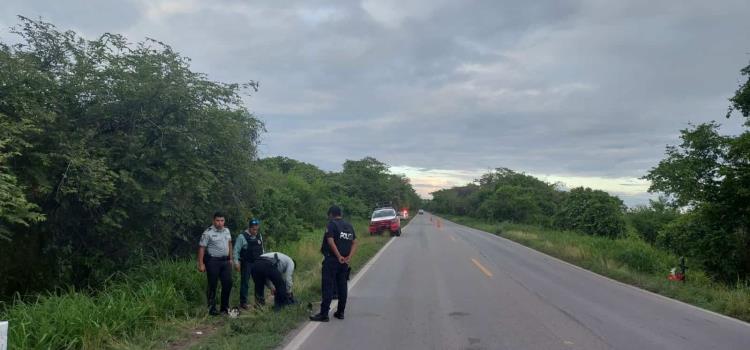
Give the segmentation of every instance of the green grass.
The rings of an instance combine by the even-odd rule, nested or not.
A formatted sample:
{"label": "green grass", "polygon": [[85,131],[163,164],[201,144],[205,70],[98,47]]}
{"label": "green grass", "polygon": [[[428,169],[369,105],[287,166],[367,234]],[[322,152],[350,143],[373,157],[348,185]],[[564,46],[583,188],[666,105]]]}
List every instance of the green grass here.
{"label": "green grass", "polygon": [[678,266],[678,257],[657,248],[633,236],[617,239],[612,239],[587,235],[575,232],[546,229],[534,226],[505,223],[489,223],[475,219],[463,217],[447,216],[450,220],[507,238],[539,251],[608,277],[691,304],[745,321],[750,321],[750,284],[746,281],[730,286],[712,281],[699,267],[689,265],[686,283],[670,281],[666,278],[671,268]]}
{"label": "green grass", "polygon": [[[320,254],[321,232],[308,232],[298,241],[271,249],[289,254],[297,261],[294,290],[295,296],[301,302],[278,313],[265,309],[244,313],[240,318],[234,320],[206,316],[205,299],[206,277],[197,271],[195,260],[161,261],[116,277],[101,290],[96,292],[65,291],[39,296],[32,300],[17,300],[9,305],[0,305],[0,319],[10,321],[9,349],[94,349],[111,348],[122,349],[179,348],[265,349],[277,346],[287,332],[301,323],[308,314],[306,304],[320,300]],[[365,221],[356,221],[355,226],[359,236],[359,249],[351,264],[356,272],[388,241],[386,236],[368,237]],[[235,273],[231,304],[238,304],[239,275]],[[197,331],[204,332],[203,338],[193,334]]]}
{"label": "green grass", "polygon": [[[269,349],[277,347],[288,333],[306,320],[309,314],[308,303],[313,302],[313,311],[317,311],[317,304],[320,300],[320,271],[322,258],[318,250],[321,242],[321,234],[307,236],[301,241],[290,246],[285,250],[293,253],[300,266],[295,272],[295,296],[302,301],[298,305],[286,308],[278,313],[267,310],[252,313],[223,323],[215,333],[206,339],[197,342],[189,349]],[[351,264],[354,272],[359,271],[366,263],[390,239],[387,235],[370,237],[367,233],[366,221],[355,222],[355,231],[359,232],[358,241],[358,250]]]}
{"label": "green grass", "polygon": [[25,349],[91,349],[105,347],[110,340],[153,327],[161,320],[193,315],[193,306],[206,297],[193,289],[200,284],[200,278],[192,270],[195,264],[184,261],[164,261],[137,270],[112,282],[96,294],[71,291],[40,296],[33,300],[18,300],[0,314],[0,319],[10,320],[9,343],[12,348]]}

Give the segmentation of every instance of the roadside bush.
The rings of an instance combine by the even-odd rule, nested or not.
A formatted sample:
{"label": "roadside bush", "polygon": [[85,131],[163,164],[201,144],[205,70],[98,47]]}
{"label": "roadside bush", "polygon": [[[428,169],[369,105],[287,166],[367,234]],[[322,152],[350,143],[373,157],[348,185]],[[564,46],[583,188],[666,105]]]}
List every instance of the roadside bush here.
{"label": "roadside bush", "polygon": [[680,217],[664,227],[657,237],[656,244],[670,251],[679,256],[691,257],[695,263],[702,266],[713,277],[731,283],[735,283],[743,276],[743,261],[746,254],[742,240],[743,236],[732,231],[728,231],[722,223],[709,219],[718,213],[714,212],[719,209],[708,206],[702,206]]}
{"label": "roadside bush", "polygon": [[665,274],[672,266],[667,266],[665,254],[659,254],[655,248],[644,242],[630,239],[628,240],[622,240],[616,249],[613,250],[613,256],[615,260],[623,264],[633,271],[650,274],[657,273],[661,273]]}
{"label": "roadside bush", "polygon": [[661,198],[657,201],[650,201],[649,206],[640,205],[628,210],[625,215],[628,222],[638,234],[642,238],[647,242],[653,244],[656,242],[657,236],[660,230],[679,216],[679,212],[675,209],[667,205],[665,201]]}
{"label": "roadside bush", "polygon": [[623,211],[625,207],[620,199],[600,190],[594,190],[587,188],[580,187],[572,189],[563,199],[555,216],[555,225],[559,228],[578,231],[593,235],[612,237],[617,237],[621,235],[625,232],[625,224]]}
{"label": "roadside bush", "polygon": [[505,221],[528,224],[539,224],[545,226],[551,226],[551,220],[562,193],[556,189],[556,185],[547,183],[534,177],[505,168],[499,168],[484,175],[474,184],[437,191],[433,193],[433,199],[430,204],[431,209],[437,212],[458,215],[464,215],[494,221]]}

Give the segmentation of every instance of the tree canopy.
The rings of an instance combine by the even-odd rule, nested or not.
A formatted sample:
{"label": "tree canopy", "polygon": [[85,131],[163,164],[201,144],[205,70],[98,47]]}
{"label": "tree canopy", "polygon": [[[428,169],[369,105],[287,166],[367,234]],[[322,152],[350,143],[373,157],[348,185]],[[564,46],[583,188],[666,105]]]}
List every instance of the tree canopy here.
{"label": "tree canopy", "polygon": [[199,235],[209,225],[212,212],[225,211],[231,230],[244,229],[250,216],[260,218],[269,243],[298,239],[300,233],[324,222],[326,206],[340,204],[352,215],[368,215],[374,200],[396,199],[413,206],[419,198],[403,177],[389,173],[387,166],[372,158],[347,162],[342,173],[327,173],[309,164],[281,157],[257,160],[257,145],[264,130],[263,123],[245,108],[242,97],[257,88],[257,83],[218,83],[190,69],[190,60],[163,43],[152,39],[130,44],[123,35],[105,34],[91,41],[44,22],[22,18],[13,31],[19,38],[17,45],[0,44],[0,241],[0,295],[68,285],[80,288],[97,285],[112,274],[153,259],[193,256]]}

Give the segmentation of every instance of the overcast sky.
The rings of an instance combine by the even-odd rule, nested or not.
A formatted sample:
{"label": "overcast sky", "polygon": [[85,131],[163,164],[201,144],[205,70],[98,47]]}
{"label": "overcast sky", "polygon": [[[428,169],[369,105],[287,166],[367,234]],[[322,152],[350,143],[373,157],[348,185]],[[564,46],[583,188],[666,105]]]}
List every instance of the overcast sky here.
{"label": "overcast sky", "polygon": [[421,194],[470,181],[491,168],[507,167],[572,187],[582,185],[607,190],[631,204],[645,202],[647,183],[638,179],[663,158],[665,145],[678,143],[679,130],[693,123],[718,120],[727,134],[740,132],[741,118],[724,119],[730,97],[739,85],[739,70],[750,62],[750,0],[517,1],[372,0],[356,1],[203,1],[149,0],[117,1],[90,0],[66,1],[3,0],[0,4],[0,40],[12,40],[7,28],[18,22],[16,15],[39,18],[92,39],[104,32],[122,33],[134,42],[150,37],[166,42],[192,60],[192,69],[209,74],[210,79],[227,82],[260,81],[260,91],[247,99],[248,108],[267,124],[261,147],[261,156],[281,155],[315,164],[326,170],[338,170],[344,160],[373,156],[391,165],[393,171],[408,175]]}

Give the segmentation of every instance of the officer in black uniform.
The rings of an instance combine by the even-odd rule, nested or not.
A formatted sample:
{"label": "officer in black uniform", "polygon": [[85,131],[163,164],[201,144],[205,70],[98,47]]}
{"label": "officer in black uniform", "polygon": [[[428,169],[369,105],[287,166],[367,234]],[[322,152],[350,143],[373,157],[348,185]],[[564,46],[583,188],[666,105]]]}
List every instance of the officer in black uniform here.
{"label": "officer in black uniform", "polygon": [[342,210],[336,206],[332,206],[328,211],[329,222],[326,229],[321,247],[321,251],[324,256],[322,271],[322,300],[319,313],[310,317],[310,321],[328,322],[330,305],[332,300],[334,289],[338,292],[338,307],[333,317],[343,320],[347,299],[347,277],[350,269],[349,264],[356,251],[356,237],[353,226],[342,219]]}
{"label": "officer in black uniform", "polygon": [[265,305],[265,286],[269,279],[275,289],[274,310],[278,310],[289,303],[288,298],[287,286],[282,274],[277,266],[278,262],[278,258],[262,256],[255,260],[252,265],[251,272],[254,285],[256,302],[260,305]]}
{"label": "officer in black uniform", "polygon": [[251,275],[252,264],[264,253],[263,238],[259,230],[260,221],[254,218],[249,221],[248,229],[242,232],[237,238],[234,248],[234,258],[235,270],[239,271],[241,276],[239,297],[240,299],[240,307],[244,309],[249,309],[248,300],[249,282]]}

